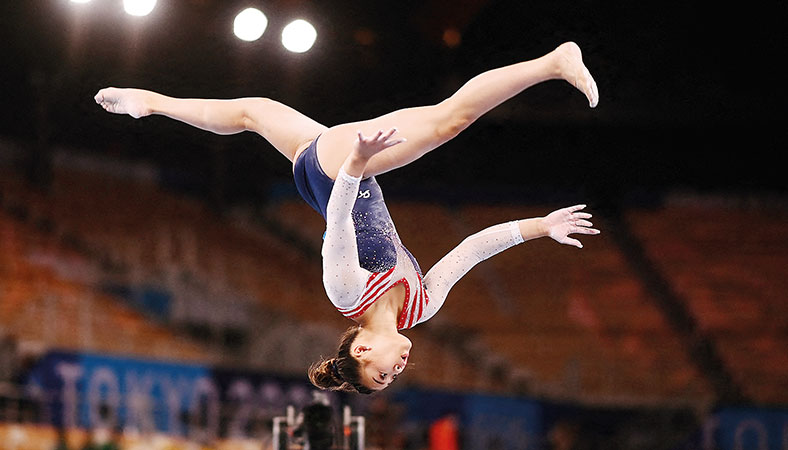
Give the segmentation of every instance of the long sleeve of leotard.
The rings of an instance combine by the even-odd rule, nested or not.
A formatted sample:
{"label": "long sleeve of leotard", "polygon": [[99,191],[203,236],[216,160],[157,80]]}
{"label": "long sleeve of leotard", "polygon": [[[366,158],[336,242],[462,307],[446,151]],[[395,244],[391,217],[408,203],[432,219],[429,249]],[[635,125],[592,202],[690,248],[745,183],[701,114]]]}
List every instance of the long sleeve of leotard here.
{"label": "long sleeve of leotard", "polygon": [[354,226],[351,214],[356,200],[361,179],[348,175],[344,169],[340,169],[331,192],[327,205],[326,214],[327,229],[321,252],[323,267],[323,281],[326,292],[332,303],[339,308],[346,308],[352,306],[363,293],[370,272],[360,267]]}
{"label": "long sleeve of leotard", "polygon": [[443,304],[449,291],[457,281],[478,263],[490,257],[524,241],[516,221],[491,226],[468,237],[433,266],[424,277],[423,281],[429,297],[429,302],[419,323],[427,320],[435,314]]}

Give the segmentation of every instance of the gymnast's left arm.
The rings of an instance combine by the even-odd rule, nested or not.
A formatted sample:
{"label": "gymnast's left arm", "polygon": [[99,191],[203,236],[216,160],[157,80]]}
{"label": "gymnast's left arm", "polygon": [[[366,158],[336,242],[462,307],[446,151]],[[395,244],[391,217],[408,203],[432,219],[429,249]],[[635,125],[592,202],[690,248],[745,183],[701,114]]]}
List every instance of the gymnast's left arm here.
{"label": "gymnast's left arm", "polygon": [[432,317],[442,306],[449,291],[458,280],[477,264],[496,254],[525,241],[548,236],[560,243],[582,248],[582,244],[576,239],[568,236],[572,234],[585,234],[592,235],[599,234],[599,230],[592,228],[592,223],[587,220],[592,215],[581,211],[586,205],[577,205],[572,207],[557,210],[544,217],[519,220],[492,226],[468,237],[433,266],[425,276],[423,281],[429,297],[429,302],[420,321],[425,321]]}

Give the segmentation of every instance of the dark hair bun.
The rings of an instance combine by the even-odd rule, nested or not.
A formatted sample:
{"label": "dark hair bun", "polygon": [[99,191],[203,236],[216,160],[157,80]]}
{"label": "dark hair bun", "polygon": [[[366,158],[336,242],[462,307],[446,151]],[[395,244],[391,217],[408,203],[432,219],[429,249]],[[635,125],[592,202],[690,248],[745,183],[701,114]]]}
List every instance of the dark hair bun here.
{"label": "dark hair bun", "polygon": [[352,344],[361,329],[359,326],[351,326],[342,334],[336,357],[328,359],[323,359],[312,364],[308,370],[308,376],[313,385],[320,389],[327,390],[353,392],[368,394],[374,392],[361,383],[361,365],[358,359],[352,356],[350,350]]}
{"label": "dark hair bun", "polygon": [[313,385],[321,389],[328,390],[334,390],[340,388],[344,383],[344,381],[336,376],[334,368],[336,361],[335,357],[330,359],[325,359],[312,364],[308,371],[309,378]]}

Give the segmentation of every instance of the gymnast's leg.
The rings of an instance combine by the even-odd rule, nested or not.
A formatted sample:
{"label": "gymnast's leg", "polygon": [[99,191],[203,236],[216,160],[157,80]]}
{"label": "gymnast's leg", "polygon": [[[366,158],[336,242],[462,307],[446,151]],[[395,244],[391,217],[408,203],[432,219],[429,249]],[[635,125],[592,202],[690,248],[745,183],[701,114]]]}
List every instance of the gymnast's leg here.
{"label": "gymnast's leg", "polygon": [[293,109],[276,101],[264,98],[243,98],[227,100],[174,98],[147,90],[108,88],[100,90],[95,97],[96,102],[109,112],[128,115],[138,118],[154,114],[162,115],[217,134],[233,134],[248,130],[257,132],[291,161],[319,135],[318,156],[321,166],[330,177],[334,179],[360,132],[370,137],[380,130],[388,130],[396,127],[406,141],[376,155],[370,160],[364,175],[368,176],[380,174],[405,165],[453,138],[486,112],[534,84],[553,79],[562,79],[571,83],[586,95],[591,106],[596,106],[598,95],[594,80],[583,64],[581,52],[576,44],[570,42],[539,58],[484,72],[469,81],[449,98],[435,105],[404,109],[370,120],[345,124],[328,128]]}
{"label": "gymnast's leg", "polygon": [[151,115],[162,115],[214,133],[223,135],[239,133],[245,131],[253,131],[261,135],[283,155],[292,162],[299,152],[327,128],[289,106],[267,98],[242,98],[225,100],[221,99],[175,98],[147,90],[137,89],[122,89],[109,87],[102,89],[95,95],[95,101],[107,111],[118,114],[127,114],[135,118]]}
{"label": "gymnast's leg", "polygon": [[398,136],[408,140],[376,155],[370,160],[364,175],[369,176],[377,175],[408,164],[451,139],[488,111],[531,86],[552,79],[562,79],[571,83],[586,95],[592,108],[598,103],[598,94],[595,82],[583,63],[581,51],[575,43],[568,42],[539,58],[488,71],[474,77],[449,98],[435,105],[399,110],[374,119],[335,126],[323,132],[318,143],[318,156],[321,166],[330,177],[334,178],[350,151],[359,131],[366,136],[374,135],[377,131],[398,128]]}

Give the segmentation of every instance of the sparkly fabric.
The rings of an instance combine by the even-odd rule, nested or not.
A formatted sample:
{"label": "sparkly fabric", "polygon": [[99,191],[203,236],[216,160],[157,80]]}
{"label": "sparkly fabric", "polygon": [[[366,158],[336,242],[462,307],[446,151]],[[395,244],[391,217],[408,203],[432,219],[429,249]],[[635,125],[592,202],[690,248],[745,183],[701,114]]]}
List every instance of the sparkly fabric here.
{"label": "sparkly fabric", "polygon": [[[405,289],[405,294],[400,315],[398,319],[397,328],[401,329],[410,328],[420,322],[430,302],[430,297],[423,283],[421,275],[416,269],[404,246],[398,245],[397,250],[398,257],[397,264],[386,272],[365,272],[366,278],[363,285],[359,284],[353,285],[356,292],[344,289],[344,285],[351,286],[343,281],[343,289],[329,293],[329,298],[339,298],[339,302],[332,300],[341,314],[354,320],[363,315],[366,311],[372,305],[389,290],[398,284],[402,284]],[[331,243],[327,237],[324,249],[328,249]],[[326,285],[327,293],[337,287]],[[324,251],[324,256],[334,251],[334,248]],[[343,271],[352,270],[344,266]],[[358,295],[360,288],[362,293]],[[337,279],[335,274],[333,279]],[[354,275],[352,279],[357,279]]]}
{"label": "sparkly fabric", "polygon": [[326,232],[322,249],[324,287],[329,298],[341,313],[350,319],[357,319],[386,292],[398,284],[404,284],[406,293],[397,325],[398,329],[410,328],[431,318],[442,306],[451,287],[477,263],[523,241],[516,221],[495,225],[468,237],[431,268],[424,277],[415,259],[401,242],[384,202],[381,189],[373,177],[365,179],[352,177],[340,169],[336,181],[330,179],[320,167],[316,153],[317,138],[302,154],[296,162],[294,172],[297,188],[302,197],[326,219]]}
{"label": "sparkly fabric", "polygon": [[327,230],[322,250],[324,286],[329,298],[342,314],[351,319],[356,319],[390,289],[400,283],[404,285],[406,293],[397,325],[398,329],[410,328],[431,318],[442,306],[451,287],[476,264],[522,241],[517,222],[512,222],[496,225],[470,236],[438,262],[423,278],[414,258],[406,250],[395,233],[392,238],[397,257],[395,266],[385,271],[370,271],[360,266],[351,211],[357,200],[361,179],[353,177],[340,170],[327,206]]}
{"label": "sparkly fabric", "polygon": [[[362,267],[371,272],[379,272],[391,269],[397,262],[397,245],[401,245],[389,212],[384,201],[381,189],[374,177],[361,180],[356,201],[352,207],[352,215],[357,243],[359,261]],[[327,206],[334,182],[323,170],[318,161],[316,148],[318,139],[315,139],[311,145],[300,155],[294,166],[294,176],[297,188],[303,199],[326,219]]]}

